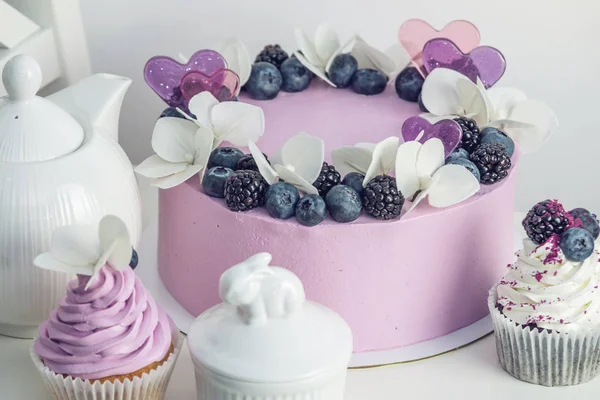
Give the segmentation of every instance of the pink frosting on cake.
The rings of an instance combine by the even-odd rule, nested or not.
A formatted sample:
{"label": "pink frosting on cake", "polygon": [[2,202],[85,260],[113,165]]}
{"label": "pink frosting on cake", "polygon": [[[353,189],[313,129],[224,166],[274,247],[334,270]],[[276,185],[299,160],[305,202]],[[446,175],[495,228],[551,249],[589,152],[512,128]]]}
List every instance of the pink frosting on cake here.
{"label": "pink frosting on cake", "polygon": [[48,320],[40,325],[38,338],[35,343],[35,351],[47,366],[54,372],[84,379],[97,379],[110,376],[131,373],[165,358],[172,344],[172,324],[168,316],[160,309],[132,270],[127,268],[120,272],[105,265],[88,289],[84,289],[90,277],[81,276],[69,283],[66,296],[60,301],[58,308],[52,311]]}
{"label": "pink frosting on cake", "polygon": [[[357,352],[397,348],[445,335],[479,320],[488,313],[486,300],[489,287],[498,280],[513,257],[513,222],[515,175],[514,170],[506,180],[492,188],[487,187],[471,199],[449,209],[433,209],[424,201],[409,215],[393,221],[379,221],[364,214],[354,223],[341,224],[329,219],[314,227],[301,226],[294,218],[285,221],[271,218],[263,208],[240,214],[229,211],[222,200],[209,197],[202,192],[197,177],[175,188],[160,191],[158,260],[160,276],[171,293],[191,314],[198,315],[218,302],[218,281],[222,272],[253,254],[266,251],[273,254],[273,263],[291,269],[303,281],[308,298],[321,303],[342,315],[353,330],[354,348]],[[281,93],[274,101],[255,101],[241,95],[240,100],[260,106],[265,112],[266,132],[257,145],[268,155],[272,154],[289,138],[301,131],[323,138],[326,145],[326,159],[334,148],[359,142],[376,142],[391,136],[401,136],[401,127],[406,118],[420,113],[417,104],[402,101],[391,86],[383,94],[369,97],[358,95],[349,89],[335,89],[316,81],[309,90],[297,94]]]}

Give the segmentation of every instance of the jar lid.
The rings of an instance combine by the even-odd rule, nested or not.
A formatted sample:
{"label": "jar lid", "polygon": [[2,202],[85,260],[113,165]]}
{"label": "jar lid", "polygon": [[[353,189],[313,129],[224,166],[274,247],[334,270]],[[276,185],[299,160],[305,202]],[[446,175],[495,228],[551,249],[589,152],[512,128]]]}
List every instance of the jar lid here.
{"label": "jar lid", "polygon": [[319,304],[306,300],[302,283],[295,274],[283,268],[268,266],[272,256],[267,253],[260,253],[226,271],[220,278],[219,293],[224,302],[210,309],[198,317],[192,325],[188,334],[188,342],[194,362],[218,374],[234,379],[247,382],[276,383],[299,381],[328,372],[335,368],[346,368],[352,354],[352,336],[349,326],[338,314]]}
{"label": "jar lid", "polygon": [[17,55],[6,63],[2,75],[2,80],[8,96],[0,98],[0,162],[30,162],[51,160],[71,153],[81,146],[84,140],[84,130],[73,117],[54,103],[35,95],[41,86],[42,78],[41,68],[34,58],[26,55]]}

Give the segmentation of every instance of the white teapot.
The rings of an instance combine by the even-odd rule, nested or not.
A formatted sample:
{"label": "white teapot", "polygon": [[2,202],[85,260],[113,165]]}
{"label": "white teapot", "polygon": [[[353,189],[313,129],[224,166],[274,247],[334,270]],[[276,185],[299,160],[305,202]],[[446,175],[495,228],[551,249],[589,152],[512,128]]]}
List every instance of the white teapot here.
{"label": "white teapot", "polygon": [[31,338],[37,336],[37,326],[46,319],[65,292],[66,283],[73,277],[66,274],[34,268],[33,261],[36,255],[48,251],[52,232],[58,227],[73,224],[98,224],[101,218],[108,214],[119,216],[126,224],[135,247],[141,235],[141,198],[131,163],[117,142],[118,122],[122,100],[131,83],[129,79],[107,74],[96,74],[46,98],[36,96],[42,81],[41,68],[31,56],[19,55],[10,60],[3,70],[2,79],[8,96],[0,99],[0,334]]}

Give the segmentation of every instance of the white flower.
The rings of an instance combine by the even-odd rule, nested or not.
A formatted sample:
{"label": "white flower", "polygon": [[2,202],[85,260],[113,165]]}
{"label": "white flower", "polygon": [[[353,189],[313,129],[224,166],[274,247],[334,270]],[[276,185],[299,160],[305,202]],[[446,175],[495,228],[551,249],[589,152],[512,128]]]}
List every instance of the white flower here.
{"label": "white flower", "polygon": [[72,225],[59,228],[53,232],[49,252],[41,254],[35,258],[34,264],[40,268],[74,274],[90,276],[86,289],[90,286],[102,267],[107,265],[119,271],[129,266],[132,255],[132,247],[128,231],[124,222],[116,216],[108,215],[101,220],[97,232],[93,227],[85,225]]}
{"label": "white flower", "polygon": [[525,153],[535,151],[545,143],[557,128],[558,122],[555,114],[545,103],[534,100],[528,100],[524,93],[519,90],[511,88],[493,88],[486,90],[480,80],[475,84],[466,77],[458,72],[443,68],[436,68],[427,77],[423,85],[422,94],[423,103],[430,113],[422,116],[430,120],[435,120],[457,116],[464,116],[474,119],[482,130],[485,126],[492,126],[500,129],[517,142],[521,151]]}
{"label": "white flower", "polygon": [[308,194],[318,194],[317,190],[312,183],[316,180],[320,173],[324,159],[324,143],[322,139],[304,133],[300,133],[286,141],[278,153],[271,157],[273,166],[270,165],[260,150],[253,142],[249,142],[248,146],[261,174],[267,182],[271,185],[278,182],[279,178],[293,185],[301,191]]}
{"label": "white flower", "polygon": [[477,192],[480,188],[479,182],[475,176],[461,165],[444,165],[444,147],[442,141],[437,138],[432,138],[422,144],[417,141],[411,141],[401,144],[397,151],[395,168],[396,172],[396,181],[398,189],[406,199],[411,199],[416,193],[417,195],[406,213],[410,212],[422,200],[427,196],[430,205],[437,208],[448,207],[459,203],[467,199]]}
{"label": "white flower", "polygon": [[302,29],[296,29],[295,34],[299,51],[294,53],[298,60],[307,68],[330,85],[335,87],[334,83],[330,81],[327,75],[335,57],[348,47],[352,47],[351,53],[357,60],[359,68],[367,68],[379,70],[388,76],[396,69],[396,65],[392,59],[382,52],[370,46],[361,38],[356,34],[346,43],[342,45],[338,35],[329,25],[325,24],[318,27],[312,40]]}
{"label": "white flower", "polygon": [[332,161],[342,176],[350,172],[358,172],[364,175],[363,186],[366,186],[376,175],[388,174],[394,167],[394,162],[399,142],[399,137],[389,137],[376,144],[368,143],[359,143],[354,146],[347,147],[343,147],[333,150],[332,155]]}
{"label": "white flower", "polygon": [[191,99],[188,106],[191,113],[195,115],[196,120],[184,114],[187,119],[171,117],[160,118],[155,125],[152,138],[152,147],[156,154],[145,160],[136,168],[136,172],[147,177],[154,178],[153,186],[165,189],[179,185],[198,173],[202,177],[211,152],[223,142],[227,141],[236,146],[245,146],[249,141],[254,142],[264,133],[264,115],[261,108],[240,102],[220,102],[209,92],[202,92]]}

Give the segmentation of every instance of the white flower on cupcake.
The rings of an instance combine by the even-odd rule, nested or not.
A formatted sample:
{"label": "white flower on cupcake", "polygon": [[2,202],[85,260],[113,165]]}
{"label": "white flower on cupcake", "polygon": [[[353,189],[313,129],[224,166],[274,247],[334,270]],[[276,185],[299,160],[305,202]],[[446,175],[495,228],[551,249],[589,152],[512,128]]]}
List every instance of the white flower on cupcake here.
{"label": "white flower on cupcake", "polygon": [[297,45],[300,51],[294,53],[298,60],[308,69],[331,86],[336,86],[328,77],[328,73],[335,58],[346,48],[352,48],[351,53],[356,59],[358,63],[358,68],[366,68],[375,69],[380,71],[389,77],[392,72],[396,69],[396,65],[392,59],[384,53],[370,46],[361,38],[355,34],[349,41],[342,45],[338,35],[328,24],[323,24],[318,27],[312,40],[302,29],[296,29],[295,33]]}
{"label": "white flower on cupcake", "polygon": [[426,196],[430,205],[437,208],[448,207],[459,203],[467,199],[479,191],[480,187],[479,181],[472,173],[462,166],[449,164],[445,166],[444,147],[442,141],[437,138],[432,138],[421,144],[418,140],[405,142],[398,147],[395,166],[397,188],[407,200],[416,195],[406,213],[411,212]]}
{"label": "white flower on cupcake", "polygon": [[103,266],[107,264],[114,269],[119,271],[128,267],[132,257],[133,250],[126,225],[119,217],[108,215],[101,219],[97,232],[92,226],[84,225],[71,225],[58,228],[52,234],[49,252],[41,254],[35,258],[34,265],[44,269],[74,274],[91,276],[85,288],[89,287]]}
{"label": "white flower on cupcake", "polygon": [[364,188],[375,176],[388,174],[393,169],[399,142],[399,138],[391,136],[376,144],[370,143],[359,143],[354,146],[343,147],[333,150],[332,155],[332,159],[333,163],[341,174],[345,175],[350,172],[357,172],[364,175],[363,186]]}
{"label": "white flower on cupcake", "polygon": [[211,151],[220,145],[223,141],[227,141],[236,146],[244,146],[249,142],[255,142],[264,132],[264,115],[261,108],[240,102],[220,102],[209,92],[202,92],[191,99],[188,107],[191,113],[195,115],[195,120],[182,112],[186,119],[174,117],[159,118],[155,125],[152,138],[152,147],[156,154],[151,156],[140,164],[136,169],[139,174],[154,179],[153,185],[163,189],[171,188],[180,184],[199,173],[201,179],[205,171]]}
{"label": "white flower on cupcake", "polygon": [[310,135],[306,133],[301,133],[289,139],[275,155],[271,157],[272,167],[263,154],[253,141],[249,142],[248,146],[252,155],[261,174],[268,184],[272,185],[281,179],[297,188],[298,190],[307,194],[318,194],[318,190],[313,185],[321,171],[324,160],[324,143],[322,139]]}
{"label": "white flower on cupcake", "polygon": [[492,126],[501,130],[519,144],[519,148],[525,153],[534,151],[543,145],[554,132],[558,125],[556,115],[545,103],[535,100],[528,100],[524,93],[519,90],[511,88],[493,88],[486,90],[479,78],[476,84],[465,76],[456,71],[444,68],[436,68],[426,77],[422,90],[422,100],[429,113],[422,116],[432,121],[433,120],[463,116],[475,120],[481,130],[487,126]]}

